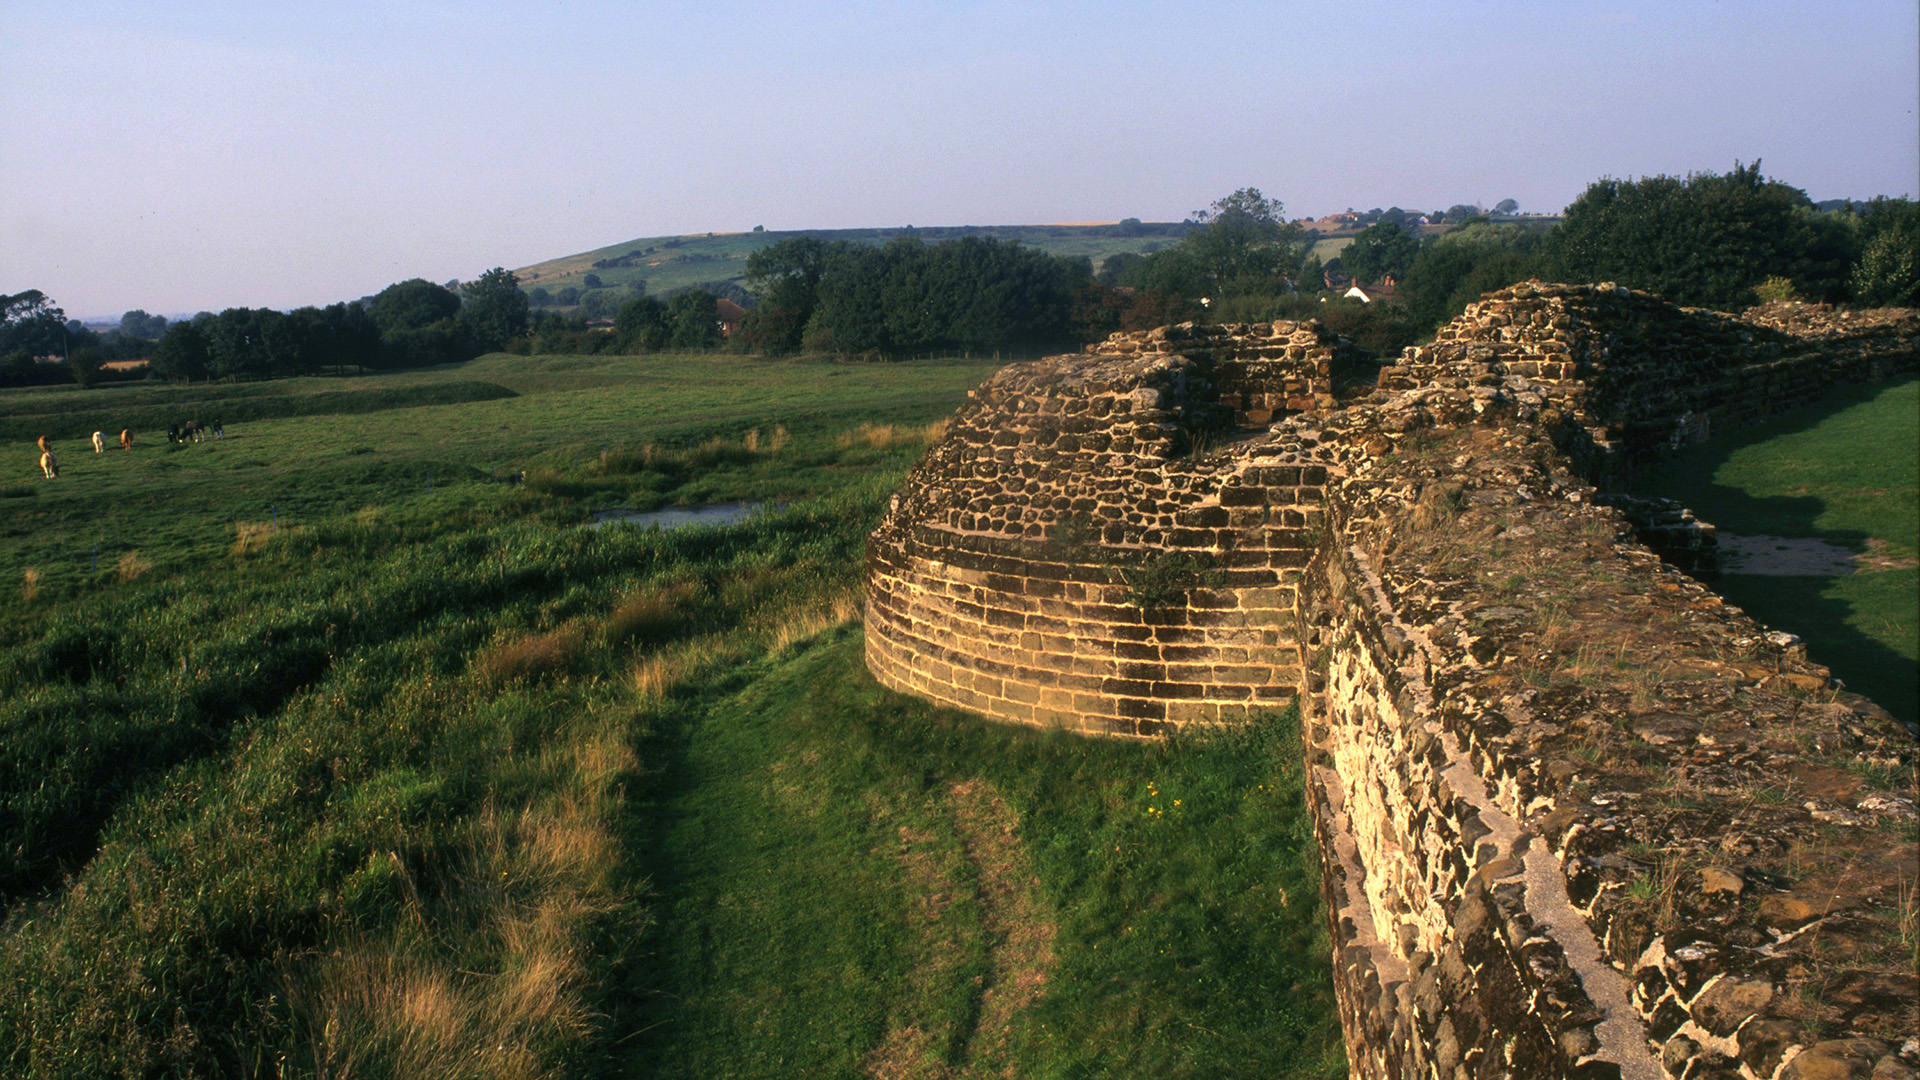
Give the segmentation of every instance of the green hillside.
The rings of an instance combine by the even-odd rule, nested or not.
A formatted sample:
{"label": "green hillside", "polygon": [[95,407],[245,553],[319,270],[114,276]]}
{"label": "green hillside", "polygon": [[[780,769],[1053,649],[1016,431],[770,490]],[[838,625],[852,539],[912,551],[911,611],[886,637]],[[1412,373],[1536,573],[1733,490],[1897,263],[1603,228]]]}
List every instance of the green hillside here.
{"label": "green hillside", "polygon": [[631,287],[643,281],[648,292],[657,295],[699,284],[742,279],[748,255],[764,246],[795,237],[810,236],[825,240],[878,245],[899,237],[917,237],[930,243],[972,235],[1017,242],[1054,255],[1089,257],[1097,268],[1107,257],[1120,252],[1151,252],[1175,241],[1191,229],[1186,223],[1127,223],[987,226],[916,227],[715,233],[640,238],[514,270],[524,289],[544,288],[552,293],[569,286],[586,288],[585,276],[594,273],[604,287]]}

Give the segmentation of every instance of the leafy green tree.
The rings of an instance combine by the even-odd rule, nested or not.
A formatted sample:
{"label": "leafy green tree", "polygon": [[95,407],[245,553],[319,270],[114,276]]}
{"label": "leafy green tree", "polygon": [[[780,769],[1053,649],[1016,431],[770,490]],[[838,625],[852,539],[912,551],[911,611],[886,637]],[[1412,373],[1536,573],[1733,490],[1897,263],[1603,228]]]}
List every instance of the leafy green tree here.
{"label": "leafy green tree", "polygon": [[650,352],[664,348],[668,338],[669,326],[667,306],[654,297],[642,295],[629,300],[619,308],[615,317],[615,336],[623,350]]}
{"label": "leafy green tree", "polygon": [[1419,250],[1419,242],[1399,223],[1381,222],[1362,230],[1341,252],[1342,262],[1348,273],[1358,282],[1367,283],[1378,282],[1390,275],[1402,275],[1411,266]]}
{"label": "leafy green tree", "polygon": [[461,291],[462,304],[459,311],[459,320],[463,330],[484,349],[498,350],[526,334],[528,325],[529,299],[519,288],[518,278],[511,271],[497,267],[485,272],[478,278],[463,285]]}
{"label": "leafy green tree", "polygon": [[1433,328],[1462,312],[1467,304],[1489,292],[1540,274],[1540,252],[1545,242],[1541,232],[1516,224],[1494,224],[1481,220],[1432,238],[1423,244],[1402,279],[1402,299],[1419,325]]}
{"label": "leafy green tree", "polygon": [[1860,255],[1849,274],[1849,286],[1856,302],[1869,306],[1920,306],[1920,204],[1906,199],[1879,198],[1857,208]]}
{"label": "leafy green tree", "polygon": [[1492,210],[1494,214],[1511,216],[1519,212],[1519,203],[1514,198],[1506,198],[1495,204]]}
{"label": "leafy green tree", "polygon": [[0,353],[24,352],[30,356],[65,355],[68,351],[68,334],[64,312],[39,290],[30,289],[17,294],[0,296]]}
{"label": "leafy green tree", "polygon": [[208,378],[212,364],[210,343],[203,320],[173,322],[157,344],[151,363],[151,370],[163,378],[189,380]]}
{"label": "leafy green tree", "polygon": [[1242,188],[1214,203],[1208,210],[1196,211],[1189,220],[1198,227],[1180,242],[1190,257],[1205,295],[1221,296],[1239,293],[1278,292],[1284,288],[1284,275],[1298,266],[1310,246],[1304,230],[1296,223],[1285,222],[1281,200],[1266,198],[1257,188]]}
{"label": "leafy green tree", "polygon": [[1754,301],[1754,287],[1772,275],[1791,278],[1804,295],[1828,299],[1844,292],[1845,269],[1852,260],[1850,230],[1832,215],[1818,216],[1803,190],[1762,177],[1758,160],[1723,175],[1656,176],[1629,182],[1607,179],[1595,182],[1571,206],[1548,242],[1549,264],[1556,277],[1576,281],[1610,280],[1654,292],[1678,304],[1737,309]]}
{"label": "leafy green tree", "polygon": [[93,347],[83,347],[72,351],[66,358],[68,368],[76,384],[84,389],[93,387],[98,378],[104,359],[98,349]]}
{"label": "leafy green tree", "polygon": [[830,258],[845,248],[845,242],[827,243],[817,238],[802,236],[780,241],[751,253],[746,260],[745,284],[759,301],[746,318],[742,334],[752,346],[774,354],[792,353],[801,347],[805,328],[817,305],[820,281]]}
{"label": "leafy green tree", "polygon": [[1142,262],[1145,256],[1137,252],[1117,252],[1104,258],[1095,279],[1101,284],[1113,286],[1122,284],[1130,272]]}
{"label": "leafy green tree", "polygon": [[677,349],[712,349],[721,343],[716,307],[717,298],[703,290],[694,289],[681,292],[672,297],[667,306],[668,345]]}
{"label": "leafy green tree", "polygon": [[144,341],[156,341],[163,335],[167,327],[167,320],[162,316],[150,315],[140,308],[124,313],[119,323],[119,332],[125,338]]}
{"label": "leafy green tree", "polygon": [[1290,279],[1299,293],[1306,294],[1318,293],[1325,290],[1325,267],[1318,255],[1309,253],[1298,269]]}
{"label": "leafy green tree", "polygon": [[352,303],[335,303],[324,308],[321,313],[325,329],[322,365],[337,367],[353,366],[359,368],[378,362],[381,345],[381,337],[377,326],[364,306]]}
{"label": "leafy green tree", "polygon": [[442,320],[452,319],[458,314],[461,304],[459,295],[444,287],[417,277],[391,285],[374,296],[370,308],[370,314],[383,335],[422,329]]}

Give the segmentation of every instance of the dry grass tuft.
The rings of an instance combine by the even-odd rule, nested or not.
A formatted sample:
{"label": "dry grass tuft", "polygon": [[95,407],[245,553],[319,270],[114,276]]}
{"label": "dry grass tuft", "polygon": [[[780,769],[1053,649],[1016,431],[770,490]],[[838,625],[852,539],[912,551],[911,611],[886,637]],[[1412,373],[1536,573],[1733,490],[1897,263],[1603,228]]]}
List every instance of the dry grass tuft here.
{"label": "dry grass tuft", "polygon": [[920,427],[905,425],[861,423],[857,428],[842,433],[837,437],[836,444],[840,449],[849,449],[860,443],[874,449],[888,449],[895,446],[934,441],[945,436],[948,421],[943,420]]}
{"label": "dry grass tuft", "polygon": [[587,647],[587,637],[580,625],[572,625],[541,634],[532,634],[494,645],[483,653],[475,665],[477,675],[484,684],[497,686],[517,680],[563,673],[573,668]]}
{"label": "dry grass tuft", "polygon": [[863,615],[862,595],[856,590],[833,595],[820,605],[790,613],[768,633],[768,647],[773,652],[778,653],[801,641],[811,638],[828,629],[854,621]]}
{"label": "dry grass tuft", "polygon": [[38,597],[43,574],[38,569],[29,567],[24,570],[21,594],[23,601],[32,601]]}
{"label": "dry grass tuft", "polygon": [[696,620],[707,600],[706,589],[698,582],[684,581],[644,587],[625,598],[609,616],[605,625],[605,634],[609,642],[616,644],[632,641],[645,645],[658,645],[672,640]]}
{"label": "dry grass tuft", "polygon": [[709,638],[681,645],[669,650],[647,656],[632,668],[633,685],[637,697],[644,702],[661,700],[722,657],[722,652]]}
{"label": "dry grass tuft", "polygon": [[264,549],[272,536],[275,527],[270,523],[235,521],[236,537],[231,553],[236,557]]}
{"label": "dry grass tuft", "polygon": [[123,582],[135,581],[153,568],[153,563],[134,550],[123,555],[117,562],[118,579]]}

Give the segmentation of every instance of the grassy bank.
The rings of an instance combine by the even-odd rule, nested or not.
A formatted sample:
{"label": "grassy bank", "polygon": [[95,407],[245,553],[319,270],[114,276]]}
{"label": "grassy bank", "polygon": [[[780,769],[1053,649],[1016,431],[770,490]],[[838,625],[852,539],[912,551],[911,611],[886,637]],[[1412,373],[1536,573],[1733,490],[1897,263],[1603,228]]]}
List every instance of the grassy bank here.
{"label": "grassy bank", "polygon": [[[9,1075],[274,1076],[1096,1075],[1338,1072],[1339,1052],[1291,733],[1283,721],[1230,740],[1130,747],[996,728],[880,691],[859,663],[856,615],[864,536],[926,438],[991,364],[806,365],[694,357],[486,359],[445,371],[330,382],[326,393],[383,395],[387,408],[231,420],[260,387],[192,388],[226,416],[229,439],[176,448],[140,432],[133,452],[69,453],[66,476],[0,485],[0,760],[0,1071]],[[719,529],[666,533],[576,527],[592,508],[738,499],[782,500],[787,509]],[[0,414],[44,415],[50,394],[0,395]]]}
{"label": "grassy bank", "polygon": [[1127,744],[995,726],[882,690],[864,672],[856,626],[735,670],[730,681],[683,697],[644,756],[659,763],[654,811],[636,816],[637,846],[650,851],[662,925],[635,976],[632,1061],[644,1076],[1329,1076],[1346,1068],[1333,1013],[1314,841],[1303,811],[1296,725],[1279,716],[1250,730],[1164,744]]}
{"label": "grassy bank", "polygon": [[1715,588],[1765,623],[1803,636],[1813,657],[1832,668],[1851,690],[1866,694],[1907,722],[1920,722],[1920,569],[1913,564],[1920,553],[1920,380],[1842,388],[1819,401],[1761,424],[1724,435],[1672,458],[1639,485],[1644,492],[1678,499],[1725,533],[1819,539],[1877,557],[1877,567],[1841,576],[1723,575]]}

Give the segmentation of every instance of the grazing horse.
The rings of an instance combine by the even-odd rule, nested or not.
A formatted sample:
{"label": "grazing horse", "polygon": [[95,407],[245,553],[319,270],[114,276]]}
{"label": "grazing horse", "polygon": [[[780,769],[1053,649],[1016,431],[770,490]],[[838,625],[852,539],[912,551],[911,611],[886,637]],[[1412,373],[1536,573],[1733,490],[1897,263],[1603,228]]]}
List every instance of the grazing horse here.
{"label": "grazing horse", "polygon": [[130,429],[123,429],[119,437],[120,445],[123,450],[132,450],[132,444]]}
{"label": "grazing horse", "polygon": [[57,478],[59,474],[59,465],[56,456],[50,451],[43,451],[40,456],[40,464],[46,478]]}
{"label": "grazing horse", "polygon": [[170,424],[167,430],[167,437],[170,445],[178,443],[180,438],[178,425]]}
{"label": "grazing horse", "polygon": [[105,449],[105,440],[102,431],[95,431],[92,435],[92,443],[96,454],[103,453]]}

